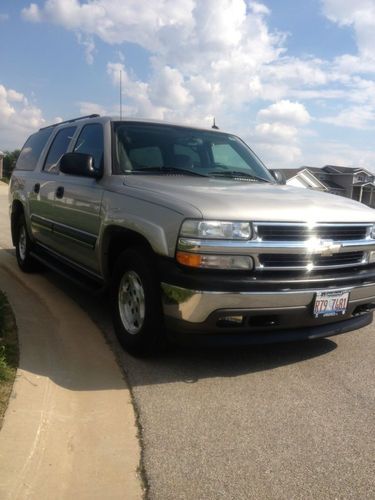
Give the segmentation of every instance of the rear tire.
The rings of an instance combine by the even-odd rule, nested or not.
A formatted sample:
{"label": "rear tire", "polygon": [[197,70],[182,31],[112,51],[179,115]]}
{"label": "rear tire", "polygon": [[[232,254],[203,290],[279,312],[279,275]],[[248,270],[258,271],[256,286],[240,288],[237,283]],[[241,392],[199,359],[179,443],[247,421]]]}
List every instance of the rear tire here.
{"label": "rear tire", "polygon": [[30,254],[32,247],[32,243],[29,236],[27,229],[25,218],[23,214],[21,214],[18,219],[16,229],[16,255],[18,264],[20,268],[23,272],[30,272],[35,271],[37,267],[37,263]]}
{"label": "rear tire", "polygon": [[160,283],[152,265],[152,255],[140,247],[125,250],[117,260],[113,273],[112,288],[112,314],[115,332],[122,347],[134,356],[147,356],[159,352],[164,343],[163,338],[161,297],[160,290]]}

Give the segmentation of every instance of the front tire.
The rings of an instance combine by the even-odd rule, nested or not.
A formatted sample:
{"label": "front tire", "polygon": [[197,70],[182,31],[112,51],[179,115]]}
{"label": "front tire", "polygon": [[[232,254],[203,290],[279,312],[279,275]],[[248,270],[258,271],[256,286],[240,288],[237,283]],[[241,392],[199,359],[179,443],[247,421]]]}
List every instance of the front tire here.
{"label": "front tire", "polygon": [[21,214],[18,219],[17,223],[16,242],[16,256],[18,264],[20,268],[23,272],[33,272],[36,268],[36,262],[30,254],[32,247],[32,243],[29,236],[27,229],[25,218],[23,214]]}
{"label": "front tire", "polygon": [[152,255],[141,248],[133,248],[123,252],[115,264],[112,286],[112,313],[115,331],[120,343],[125,350],[136,356],[144,356],[156,353],[163,344],[162,325],[162,312],[160,294],[160,283],[152,266]]}

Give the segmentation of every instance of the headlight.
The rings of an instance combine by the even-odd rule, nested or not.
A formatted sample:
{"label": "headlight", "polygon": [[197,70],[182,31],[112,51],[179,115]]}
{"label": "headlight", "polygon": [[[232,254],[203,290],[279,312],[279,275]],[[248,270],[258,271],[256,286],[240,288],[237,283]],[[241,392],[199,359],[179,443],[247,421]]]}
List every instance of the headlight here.
{"label": "headlight", "polygon": [[214,221],[186,220],[182,225],[180,233],[180,236],[192,238],[213,239],[238,240],[247,240],[251,238],[252,234],[251,226],[249,222]]}
{"label": "headlight", "polygon": [[[249,240],[252,236],[252,228],[249,222],[224,221],[208,220],[194,220],[190,219],[183,222],[180,232],[176,255],[177,262],[188,267],[210,269],[233,270],[243,271],[253,269],[253,260],[250,256],[244,255],[231,255],[221,249],[221,253],[215,252],[215,245],[213,242],[212,252],[204,253],[199,252],[199,242],[196,241],[197,245],[196,249],[194,240]],[[218,251],[221,246],[218,241]]]}

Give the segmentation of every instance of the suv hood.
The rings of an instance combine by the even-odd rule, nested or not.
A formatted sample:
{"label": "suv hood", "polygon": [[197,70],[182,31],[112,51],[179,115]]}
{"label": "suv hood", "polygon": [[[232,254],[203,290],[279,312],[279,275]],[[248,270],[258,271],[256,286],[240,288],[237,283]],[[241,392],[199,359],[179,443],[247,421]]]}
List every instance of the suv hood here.
{"label": "suv hood", "polygon": [[132,175],[126,177],[124,184],[129,188],[134,188],[143,191],[143,197],[147,198],[147,191],[151,195],[157,195],[165,206],[169,205],[168,200],[175,208],[179,203],[192,205],[201,212],[203,218],[209,219],[265,221],[308,222],[375,222],[375,211],[363,204],[341,196],[324,193],[307,189],[275,184],[205,178],[176,175],[147,176],[143,175]]}

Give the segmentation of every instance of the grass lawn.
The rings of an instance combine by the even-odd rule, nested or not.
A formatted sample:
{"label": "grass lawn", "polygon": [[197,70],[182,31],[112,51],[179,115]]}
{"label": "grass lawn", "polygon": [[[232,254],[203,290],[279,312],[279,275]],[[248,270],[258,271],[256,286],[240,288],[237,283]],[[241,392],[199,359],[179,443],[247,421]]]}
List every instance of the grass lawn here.
{"label": "grass lawn", "polygon": [[18,356],[19,358],[17,331],[16,322],[13,313],[7,300],[4,294],[0,292],[0,428],[1,428],[3,417],[6,409],[13,384],[18,364]]}

